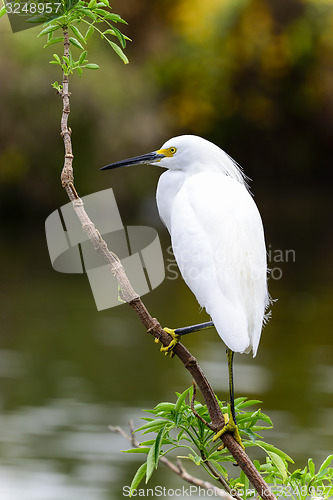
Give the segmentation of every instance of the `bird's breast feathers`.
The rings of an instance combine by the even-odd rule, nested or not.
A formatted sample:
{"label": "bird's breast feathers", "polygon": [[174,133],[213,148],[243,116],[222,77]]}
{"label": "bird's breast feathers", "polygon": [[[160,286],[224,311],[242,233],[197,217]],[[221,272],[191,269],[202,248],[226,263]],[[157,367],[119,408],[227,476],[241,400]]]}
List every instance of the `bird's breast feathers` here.
{"label": "bird's breast feathers", "polygon": [[267,304],[266,263],[266,253],[263,229],[259,212],[251,196],[243,184],[222,174],[200,173],[184,179],[180,187],[168,200],[164,199],[162,203],[170,202],[165,212],[166,223],[171,235],[173,250],[179,267],[185,281],[196,296],[199,303],[211,315],[219,333],[224,341],[231,349],[241,352],[247,351],[252,347],[255,353],[259,340],[265,308]]}

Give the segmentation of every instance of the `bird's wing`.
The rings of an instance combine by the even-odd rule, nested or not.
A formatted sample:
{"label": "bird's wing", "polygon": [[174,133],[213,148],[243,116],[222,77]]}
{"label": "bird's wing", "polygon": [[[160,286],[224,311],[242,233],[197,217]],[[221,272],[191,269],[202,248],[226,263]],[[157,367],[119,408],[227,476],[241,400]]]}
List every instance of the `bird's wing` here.
{"label": "bird's wing", "polygon": [[245,187],[235,180],[222,174],[199,173],[186,180],[174,200],[171,217],[171,235],[174,254],[181,272],[186,283],[196,296],[198,301],[211,316],[219,334],[229,348],[239,352],[247,352],[252,348],[255,355],[260,337],[265,308],[267,304],[266,265],[266,253],[262,223],[257,207]]}

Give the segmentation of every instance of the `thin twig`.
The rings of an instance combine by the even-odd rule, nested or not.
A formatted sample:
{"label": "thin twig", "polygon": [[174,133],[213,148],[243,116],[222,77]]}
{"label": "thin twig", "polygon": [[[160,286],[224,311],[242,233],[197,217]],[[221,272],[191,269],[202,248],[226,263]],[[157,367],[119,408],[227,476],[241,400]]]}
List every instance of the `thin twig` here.
{"label": "thin twig", "polygon": [[139,445],[138,441],[136,440],[135,433],[134,424],[132,420],[129,421],[129,426],[131,434],[131,443],[133,447],[138,447]]}
{"label": "thin twig", "polygon": [[211,473],[220,483],[226,491],[230,494],[231,494],[231,492],[233,497],[238,500],[242,500],[242,499],[238,494],[233,491],[233,492],[225,478],[220,474],[217,470],[205,456],[203,452],[201,452],[201,457],[204,462],[205,466],[208,468]]}
{"label": "thin twig", "polygon": [[191,401],[191,409],[196,418],[202,422],[203,424],[211,430],[215,432],[216,429],[215,428],[211,423],[206,421],[195,409],[194,402],[195,404],[196,392],[196,385],[194,379],[192,383],[193,389],[193,395]]}
{"label": "thin twig", "polygon": [[[98,253],[106,260],[113,275],[117,279],[123,300],[129,303],[149,333],[160,340],[163,345],[167,346],[170,342],[171,337],[164,331],[158,321],[150,315],[138,294],[134,290],[117,255],[110,251],[105,242],[85,211],[83,203],[79,197],[74,185],[73,166],[73,155],[71,139],[71,132],[68,126],[68,119],[70,111],[70,97],[68,76],[64,72],[63,76],[61,97],[63,101],[63,111],[61,119],[61,134],[63,138],[65,149],[65,159],[61,177],[62,184],[65,189],[84,230]],[[187,370],[191,373],[203,396],[215,431],[222,429],[224,425],[224,418],[212,388],[197,361],[182,344],[178,343],[174,348],[174,352],[182,362]],[[274,495],[245,452],[229,433],[225,433],[221,438],[223,442],[260,495],[265,500],[276,500]],[[64,56],[69,57],[69,35],[68,30],[65,25],[63,29],[64,41]]]}
{"label": "thin twig", "polygon": [[[194,485],[212,492],[213,495],[219,497],[224,498],[228,500],[234,500],[234,497],[232,496],[226,491],[220,488],[219,488],[207,481],[199,479],[189,474],[185,469],[180,459],[177,459],[177,468],[179,472],[178,473],[176,469],[174,472],[180,476],[184,480]],[[170,463],[166,464],[172,471],[175,465],[166,459]],[[161,457],[164,458],[166,457]]]}
{"label": "thin twig", "polygon": [[[177,459],[177,465],[176,465],[164,456],[160,457],[159,461],[165,465],[182,479],[187,482],[201,488],[211,491],[212,495],[229,500],[234,500],[234,498],[241,500],[238,496],[231,496],[228,492],[221,489],[217,487],[208,481],[202,480],[193,476],[186,471],[180,459]],[[109,426],[109,428],[112,432],[116,432],[126,439],[131,443],[134,448],[139,448],[139,443],[132,438],[133,432],[132,423],[131,421],[129,425],[130,429],[131,435],[129,435],[119,426]]]}
{"label": "thin twig", "polygon": [[[119,426],[114,426],[110,425],[109,428],[110,431],[116,433],[118,433],[123,437],[129,441],[130,441],[133,445],[131,436],[130,436]],[[135,445],[134,445],[134,447],[139,447]]]}

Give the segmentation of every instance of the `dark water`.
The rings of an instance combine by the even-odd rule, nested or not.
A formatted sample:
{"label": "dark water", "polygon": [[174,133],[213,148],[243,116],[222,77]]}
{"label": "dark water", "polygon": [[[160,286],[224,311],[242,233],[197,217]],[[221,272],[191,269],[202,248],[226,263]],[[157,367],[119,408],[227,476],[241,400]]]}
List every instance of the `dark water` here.
{"label": "dark water", "polygon": [[[121,498],[123,485],[129,485],[141,457],[120,453],[129,446],[125,440],[107,430],[110,424],[126,427],[130,418],[139,427],[143,408],[150,408],[162,400],[172,400],[175,391],[181,391],[191,384],[189,375],[177,359],[164,358],[126,304],[103,312],[97,312],[86,276],[56,273],[50,266],[41,224],[39,233],[3,244],[2,255],[0,369],[0,468],[1,500],[103,500]],[[274,304],[272,319],[265,328],[257,357],[237,355],[235,359],[236,394],[263,400],[262,409],[273,418],[274,429],[266,433],[265,439],[280,447],[295,459],[297,467],[303,467],[310,455],[319,464],[333,450],[333,367],[333,352],[330,322],[332,297],[322,270],[325,252],[313,253],[316,246],[312,241],[305,251],[302,239],[298,238],[297,245],[292,246],[282,241],[268,243],[272,271],[270,290],[273,297],[280,299]],[[208,319],[182,281],[169,268],[164,283],[144,298],[147,307],[163,324],[172,327],[181,326]],[[227,397],[227,370],[224,346],[215,331],[211,330],[186,338],[185,344],[196,357],[220,397]],[[152,485],[175,487],[182,483],[161,467],[153,479]],[[168,244],[164,229],[159,227],[165,251]]]}

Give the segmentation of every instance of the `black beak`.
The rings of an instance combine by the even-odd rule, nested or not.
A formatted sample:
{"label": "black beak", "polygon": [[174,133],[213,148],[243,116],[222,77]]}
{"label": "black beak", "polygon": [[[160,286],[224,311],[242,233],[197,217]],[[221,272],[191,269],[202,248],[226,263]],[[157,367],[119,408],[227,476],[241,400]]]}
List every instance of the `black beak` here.
{"label": "black beak", "polygon": [[150,164],[161,160],[164,156],[164,155],[156,152],[153,152],[146,154],[119,161],[105,166],[99,169],[101,170],[112,169],[113,169],[117,168],[142,164]]}

